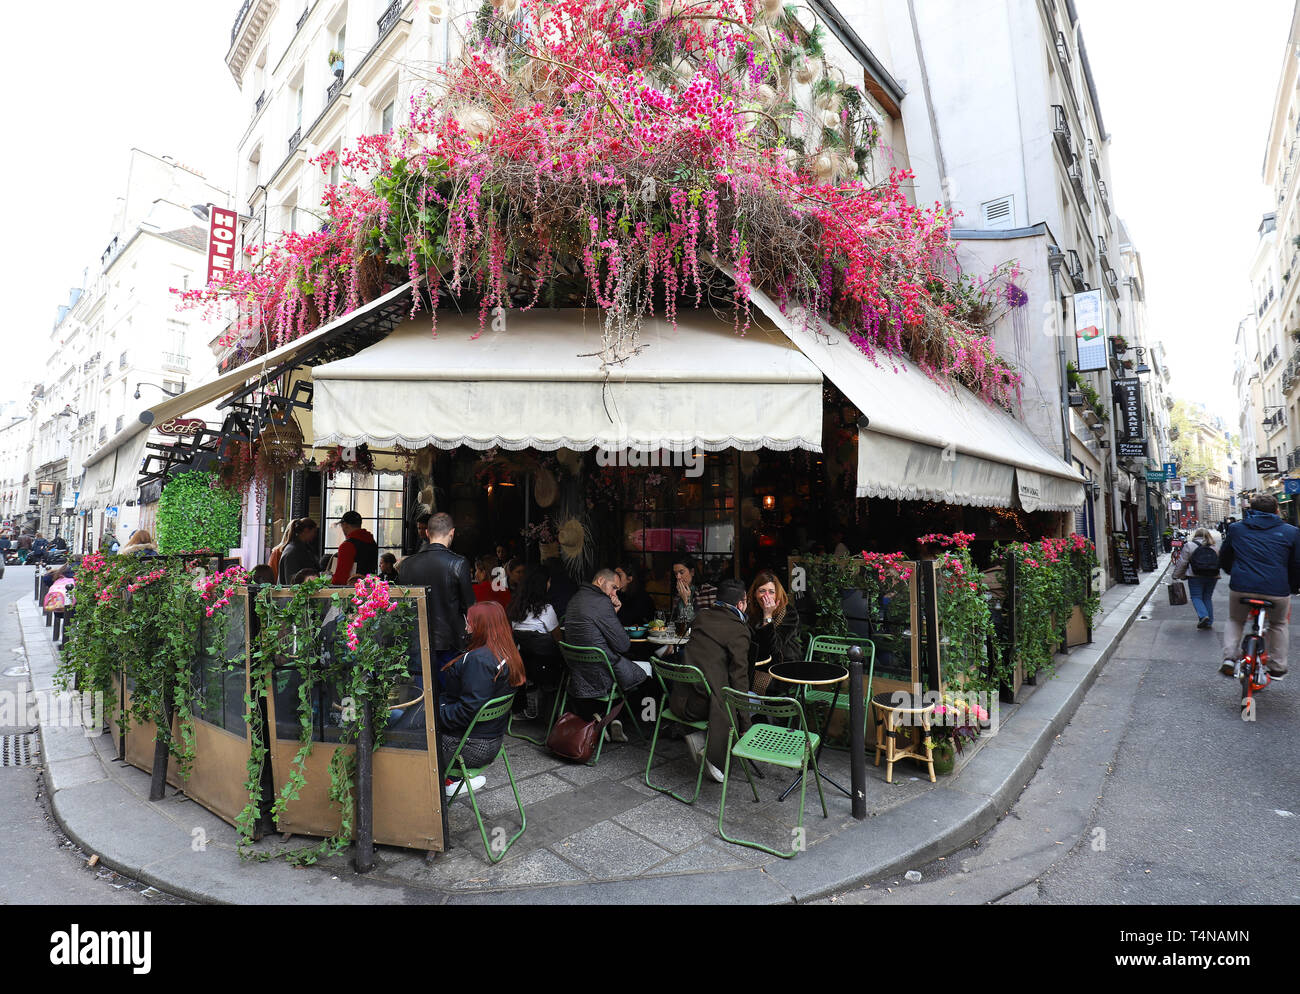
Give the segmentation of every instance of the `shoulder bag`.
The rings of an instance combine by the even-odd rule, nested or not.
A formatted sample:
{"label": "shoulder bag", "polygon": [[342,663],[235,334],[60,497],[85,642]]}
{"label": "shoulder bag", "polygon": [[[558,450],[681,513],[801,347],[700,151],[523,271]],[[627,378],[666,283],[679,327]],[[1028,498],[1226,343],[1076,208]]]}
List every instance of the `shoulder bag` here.
{"label": "shoulder bag", "polygon": [[566,712],[560,716],[546,740],[547,747],[556,756],[577,763],[588,763],[594,755],[599,736],[607,725],[616,718],[623,708],[621,700],[603,719],[586,720],[572,712]]}

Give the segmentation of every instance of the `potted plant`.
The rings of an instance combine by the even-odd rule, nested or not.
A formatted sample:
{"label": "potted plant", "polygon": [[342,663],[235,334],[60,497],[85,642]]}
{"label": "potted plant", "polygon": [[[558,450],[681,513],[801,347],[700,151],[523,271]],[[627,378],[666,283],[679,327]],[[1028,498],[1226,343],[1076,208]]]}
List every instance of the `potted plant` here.
{"label": "potted plant", "polygon": [[336,49],[331,49],[328,55],[328,62],[335,76],[341,79],[344,73],[344,61],[343,54]]}

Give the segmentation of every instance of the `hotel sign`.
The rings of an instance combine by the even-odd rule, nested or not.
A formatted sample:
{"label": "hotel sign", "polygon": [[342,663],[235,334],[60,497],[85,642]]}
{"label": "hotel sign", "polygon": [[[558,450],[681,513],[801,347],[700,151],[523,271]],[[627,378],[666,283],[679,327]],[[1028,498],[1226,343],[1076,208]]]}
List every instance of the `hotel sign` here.
{"label": "hotel sign", "polygon": [[235,268],[238,215],[236,211],[209,205],[209,232],[207,270],[207,283],[224,283],[227,277]]}

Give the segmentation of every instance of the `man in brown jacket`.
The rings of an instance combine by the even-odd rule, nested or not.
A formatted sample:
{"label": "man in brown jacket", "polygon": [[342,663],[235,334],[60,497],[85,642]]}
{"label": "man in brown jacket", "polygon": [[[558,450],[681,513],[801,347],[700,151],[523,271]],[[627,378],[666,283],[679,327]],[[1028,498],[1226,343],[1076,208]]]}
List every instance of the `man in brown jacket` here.
{"label": "man in brown jacket", "polygon": [[[710,688],[711,698],[680,684],[674,684],[669,705],[675,714],[691,720],[708,720],[707,745],[704,734],[695,731],[685,738],[693,760],[697,764],[703,751],[706,756],[706,770],[715,781],[722,783],[730,723],[721,688],[728,687],[744,692],[749,692],[748,659],[751,639],[750,630],[745,620],[746,590],[740,581],[726,580],[718,586],[715,603],[695,616],[691,638],[685,649],[684,662],[701,670]],[[747,715],[738,715],[742,735],[747,727]]]}

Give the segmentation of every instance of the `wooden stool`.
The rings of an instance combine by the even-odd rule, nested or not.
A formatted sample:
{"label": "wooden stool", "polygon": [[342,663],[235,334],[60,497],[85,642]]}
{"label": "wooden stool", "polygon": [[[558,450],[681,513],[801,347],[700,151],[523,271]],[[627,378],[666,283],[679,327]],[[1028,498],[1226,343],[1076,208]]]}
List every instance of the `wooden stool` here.
{"label": "wooden stool", "polygon": [[[885,751],[887,768],[887,782],[892,784],[893,767],[896,761],[903,759],[915,759],[927,765],[930,782],[936,782],[930,738],[930,722],[934,707],[934,703],[922,708],[905,708],[892,705],[893,692],[873,696],[871,703],[876,712],[876,741],[874,766],[879,767],[882,747]],[[920,750],[911,740],[911,730],[918,722],[924,733]],[[897,743],[901,736],[909,739],[907,746],[901,749]],[[900,727],[907,727],[908,731],[904,734],[896,730]]]}

